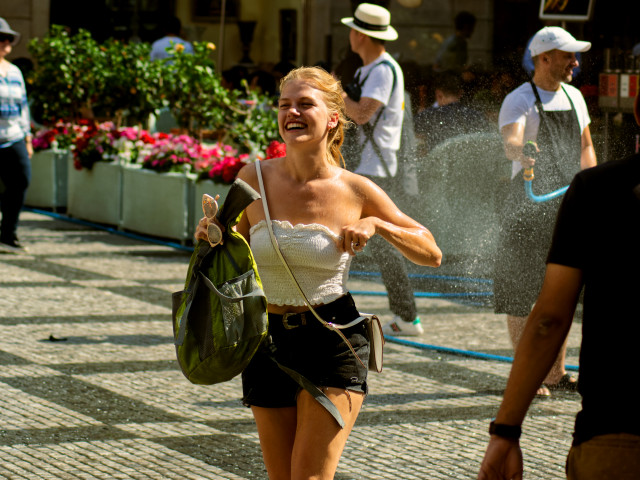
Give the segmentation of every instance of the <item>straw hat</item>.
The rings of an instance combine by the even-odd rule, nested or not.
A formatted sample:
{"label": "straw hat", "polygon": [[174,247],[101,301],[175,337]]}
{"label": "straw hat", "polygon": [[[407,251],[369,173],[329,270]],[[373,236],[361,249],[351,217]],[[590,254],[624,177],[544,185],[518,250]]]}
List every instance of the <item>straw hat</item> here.
{"label": "straw hat", "polygon": [[353,17],[342,18],[341,22],[351,28],[374,38],[392,41],[398,38],[397,32],[390,24],[390,12],[383,7],[366,3],[358,5]]}

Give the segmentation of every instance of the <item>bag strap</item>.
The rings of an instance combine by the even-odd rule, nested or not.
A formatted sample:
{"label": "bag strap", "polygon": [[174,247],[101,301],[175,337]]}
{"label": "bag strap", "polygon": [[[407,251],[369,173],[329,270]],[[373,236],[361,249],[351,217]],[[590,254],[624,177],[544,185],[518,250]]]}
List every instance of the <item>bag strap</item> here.
{"label": "bag strap", "polygon": [[[275,345],[271,342],[270,347],[271,353],[270,357],[277,365],[281,369],[297,382],[300,386],[313,396],[333,417],[340,427],[344,429],[345,423],[339,411],[335,405],[326,395],[326,394],[304,376],[292,369],[279,363],[275,357]],[[265,193],[260,165],[260,160],[255,162],[258,179],[267,223],[270,236],[273,235],[268,209],[265,198]],[[283,259],[280,249],[274,245],[277,254]],[[288,265],[285,267],[289,272]]]}
{"label": "bag strap", "polygon": [[378,66],[383,64],[388,66],[392,69],[393,79],[392,88],[390,96],[393,92],[395,88],[397,81],[397,75],[394,67],[392,63],[388,60],[385,59],[375,64],[367,74],[362,81],[358,80],[358,85],[362,86],[366,81],[373,70]]}
{"label": "bag strap", "polygon": [[271,360],[275,362],[277,366],[292,378],[302,388],[306,391],[331,414],[334,419],[341,428],[344,428],[345,423],[339,411],[333,402],[327,397],[325,393],[303,375],[277,361],[275,354],[275,345],[271,342],[269,346]]}
{"label": "bag strap", "polygon": [[268,207],[259,161],[255,163],[265,216],[271,241],[275,251],[293,282],[296,288],[302,297],[306,305],[319,322],[325,327],[338,333],[353,354],[362,365],[367,368],[360,358],[347,338],[340,330],[353,326],[367,319],[368,317],[360,316],[350,323],[345,325],[341,325],[326,321],[321,317],[310,303],[295,277],[282,253],[274,233]]}
{"label": "bag strap", "polygon": [[[380,148],[373,137],[373,133],[386,107],[384,104],[380,109],[373,124],[366,123],[362,125],[363,131],[365,135],[365,139],[363,146],[368,142],[371,142],[374,152],[379,159],[385,171],[387,178],[393,178],[388,165],[384,158],[384,157]],[[389,101],[390,101],[397,82],[397,76],[396,71],[393,65],[390,61],[385,59],[379,62],[372,68],[361,82],[359,82],[359,86],[365,83],[369,76],[376,67],[380,65],[386,65],[392,70],[393,79],[392,88],[389,97]]]}

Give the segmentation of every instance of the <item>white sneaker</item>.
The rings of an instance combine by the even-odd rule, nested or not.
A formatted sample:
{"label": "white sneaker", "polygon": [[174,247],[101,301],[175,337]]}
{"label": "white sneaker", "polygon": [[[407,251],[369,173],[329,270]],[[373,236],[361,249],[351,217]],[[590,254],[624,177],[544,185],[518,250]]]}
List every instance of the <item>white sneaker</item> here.
{"label": "white sneaker", "polygon": [[383,334],[391,336],[421,336],[424,332],[419,316],[411,323],[403,321],[399,316],[394,316],[393,319],[382,327]]}

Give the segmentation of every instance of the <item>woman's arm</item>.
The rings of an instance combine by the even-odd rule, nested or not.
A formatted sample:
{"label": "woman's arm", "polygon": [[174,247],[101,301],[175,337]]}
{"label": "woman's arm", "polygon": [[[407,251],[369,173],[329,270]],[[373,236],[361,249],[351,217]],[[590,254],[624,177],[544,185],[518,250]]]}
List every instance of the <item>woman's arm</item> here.
{"label": "woman's arm", "polygon": [[353,223],[343,227],[343,248],[347,251],[358,251],[362,249],[373,235],[377,234],[381,236],[403,254],[407,259],[419,265],[438,267],[442,259],[442,253],[430,231],[425,227],[402,212],[400,210],[382,189],[366,178],[355,175],[357,184],[357,188],[363,200],[363,206],[360,219]]}

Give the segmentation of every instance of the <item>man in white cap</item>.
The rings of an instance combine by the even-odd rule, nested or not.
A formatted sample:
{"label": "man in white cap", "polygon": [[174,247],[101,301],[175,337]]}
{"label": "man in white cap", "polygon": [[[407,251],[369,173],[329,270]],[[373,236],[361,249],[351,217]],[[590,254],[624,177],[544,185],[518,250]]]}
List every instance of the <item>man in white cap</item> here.
{"label": "man in white cap", "polygon": [[[589,128],[590,119],[584,99],[578,89],[566,83],[572,81],[572,72],[577,67],[576,52],[584,52],[590,49],[591,43],[577,40],[561,27],[544,27],[535,34],[529,45],[535,68],[532,80],[520,86],[505,97],[499,115],[499,122],[507,158],[512,161],[512,172],[508,195],[503,208],[498,248],[494,266],[494,313],[507,314],[507,323],[512,343],[515,351],[528,316],[540,290],[544,276],[546,255],[550,244],[554,222],[561,197],[542,202],[535,202],[526,196],[522,169],[534,168],[535,178],[531,186],[537,196],[555,191],[569,184],[577,171],[597,165]],[[564,370],[565,348],[564,346],[538,391],[539,396],[549,396],[554,389],[576,391],[577,381]],[[524,145],[532,141],[534,153],[525,153]]]}
{"label": "man in white cap", "polygon": [[[347,114],[358,126],[358,151],[353,154],[359,159],[352,159],[357,166],[354,171],[371,179],[391,196],[397,191],[396,176],[398,169],[397,153],[400,147],[404,107],[404,81],[402,69],[385,48],[385,42],[398,39],[397,31],[390,25],[390,11],[380,6],[362,2],[356,9],[353,17],[343,18],[341,22],[351,28],[349,40],[352,51],[359,55],[364,65],[355,72],[354,81],[346,87],[344,92]],[[402,257],[381,238],[376,237],[368,244],[380,269],[394,317],[383,329],[386,335],[419,335],[424,333],[417,313],[413,292],[409,283],[406,266]]]}
{"label": "man in white cap", "polygon": [[[565,196],[559,211],[547,262],[547,268],[541,292],[532,311],[518,349],[501,406],[489,429],[491,437],[480,471],[479,480],[521,480],[523,475],[522,452],[519,443],[522,423],[537,388],[566,340],[581,291],[584,286],[584,302],[580,351],[580,389],[582,408],[576,418],[572,444],[565,466],[568,480],[637,480],[640,476],[640,412],[637,398],[625,390],[606,387],[624,385],[637,376],[640,363],[637,348],[640,326],[636,296],[640,288],[640,254],[638,247],[640,240],[640,155],[636,154],[623,160],[608,162],[577,174]],[[636,97],[634,113],[640,125],[640,97]],[[597,246],[597,257],[592,246]]]}

